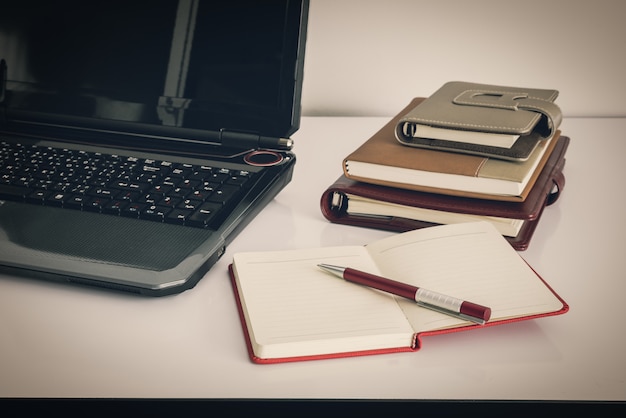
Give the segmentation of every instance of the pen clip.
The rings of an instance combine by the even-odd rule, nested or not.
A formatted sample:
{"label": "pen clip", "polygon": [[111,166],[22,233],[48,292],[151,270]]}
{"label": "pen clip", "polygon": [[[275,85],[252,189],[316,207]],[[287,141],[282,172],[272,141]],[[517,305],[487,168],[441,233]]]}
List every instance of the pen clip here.
{"label": "pen clip", "polygon": [[417,305],[435,311],[451,316],[464,320],[472,322],[476,324],[483,325],[486,323],[483,319],[479,318],[448,310],[432,305],[420,301],[416,301]]}

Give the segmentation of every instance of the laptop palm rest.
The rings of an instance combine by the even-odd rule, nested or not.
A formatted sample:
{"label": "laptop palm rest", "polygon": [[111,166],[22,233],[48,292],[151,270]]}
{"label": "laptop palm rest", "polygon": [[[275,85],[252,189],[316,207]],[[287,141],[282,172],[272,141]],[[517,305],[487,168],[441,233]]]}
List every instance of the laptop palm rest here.
{"label": "laptop palm rest", "polygon": [[[186,265],[197,267],[202,255],[212,252],[198,250],[215,231],[194,228],[182,228],[178,226],[115,216],[103,216],[98,214],[5,201],[0,201],[0,238],[0,251],[3,264],[29,268],[35,259],[38,267],[50,273],[65,271],[70,264],[97,281],[99,276],[111,278],[117,276],[120,284],[140,281],[155,289],[177,284],[182,280],[188,280]],[[169,276],[168,281],[163,281],[164,276]]]}

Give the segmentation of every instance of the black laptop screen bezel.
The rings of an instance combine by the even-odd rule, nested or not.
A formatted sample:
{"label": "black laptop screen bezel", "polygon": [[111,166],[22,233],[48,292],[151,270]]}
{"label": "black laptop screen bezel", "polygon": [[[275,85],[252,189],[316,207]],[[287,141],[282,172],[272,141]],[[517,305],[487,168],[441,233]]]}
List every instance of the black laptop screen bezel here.
{"label": "black laptop screen bezel", "polygon": [[[35,24],[45,26],[36,28],[39,34],[59,35],[56,39],[70,38],[84,49],[89,47],[80,36],[80,31],[72,32],[74,26],[84,29],[90,24],[79,19],[119,19],[121,26],[108,22],[112,31],[106,33],[98,32],[98,42],[106,43],[110,35],[118,45],[140,41],[144,32],[155,37],[168,38],[164,33],[173,33],[173,27],[165,27],[162,22],[172,22],[174,17],[162,15],[176,9],[177,1],[165,0],[144,2],[149,21],[158,27],[142,26],[131,19],[139,13],[138,2],[114,1],[91,2],[75,1],[47,2],[25,0],[0,18],[0,41],[4,37],[10,41],[4,44],[0,42],[0,57],[7,61],[7,82],[4,104],[5,123],[19,122],[14,126],[25,127],[48,125],[63,130],[97,132],[102,131],[181,140],[190,139],[195,141],[215,143],[215,136],[206,133],[224,130],[249,132],[267,136],[288,137],[299,128],[304,48],[307,16],[307,1],[280,0],[262,1],[247,0],[227,1],[217,4],[227,8],[223,13],[233,18],[233,22],[222,22],[219,28],[212,28],[212,34],[222,33],[230,26],[238,35],[224,34],[232,58],[239,55],[231,50],[241,45],[242,40],[252,43],[256,39],[273,38],[270,76],[275,78],[271,93],[257,95],[262,100],[248,102],[224,96],[214,100],[193,98],[178,106],[186,112],[182,123],[165,125],[162,120],[155,121],[153,107],[159,102],[161,112],[166,111],[168,97],[161,91],[142,102],[141,116],[131,116],[136,97],[116,97],[113,101],[121,104],[122,111],[103,115],[92,110],[97,89],[75,88],[71,70],[62,81],[68,85],[61,87],[27,79],[19,65],[14,66],[11,57],[29,52],[9,43],[15,40],[23,42],[25,38],[13,35],[26,29],[18,27],[17,23],[27,23],[31,30]],[[71,59],[72,49],[57,45],[53,52],[35,57],[34,62],[48,61],[51,68],[62,66]],[[215,55],[216,48],[197,49],[200,43],[195,40],[189,57],[191,70],[197,61],[207,62],[209,55]],[[217,2],[203,2],[195,0],[181,0],[196,5],[198,19],[211,15],[219,15],[222,11],[204,9]],[[113,72],[112,77],[123,78],[126,70],[138,69],[148,78],[154,75],[141,62],[141,56],[131,58],[136,65],[128,65],[124,71]],[[258,60],[249,49],[241,52],[251,57],[240,56],[233,70],[241,69],[241,63],[249,60],[252,69],[246,74],[256,76],[252,60]],[[161,70],[155,71],[154,77],[163,77],[164,57],[171,52],[167,45],[167,54],[163,51],[163,39],[157,39],[160,50],[158,54]],[[140,50],[138,43],[124,46],[124,52]],[[124,13],[124,5],[133,4],[133,11]],[[252,90],[262,79],[249,81]],[[31,8],[47,6],[35,14]],[[200,84],[190,76],[187,84]],[[147,106],[151,117],[142,116]],[[94,141],[101,141],[100,135],[93,134]],[[211,56],[217,63],[224,57]],[[114,51],[110,45],[104,45],[105,50]],[[148,41],[146,49],[156,47]],[[202,21],[198,20],[197,32],[202,26]],[[225,69],[230,63],[219,62]],[[119,17],[113,16],[119,7]],[[105,27],[100,20],[99,29]],[[94,60],[95,54],[87,56]],[[275,48],[279,43],[281,50]],[[138,36],[132,29],[139,31]]]}

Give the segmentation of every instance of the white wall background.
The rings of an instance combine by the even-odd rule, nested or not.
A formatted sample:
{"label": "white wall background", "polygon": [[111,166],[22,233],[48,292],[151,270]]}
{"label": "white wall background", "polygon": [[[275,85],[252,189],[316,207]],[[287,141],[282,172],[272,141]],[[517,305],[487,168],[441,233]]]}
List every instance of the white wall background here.
{"label": "white wall background", "polygon": [[524,87],[555,88],[561,92],[557,101],[566,116],[626,116],[626,0],[322,0],[311,0],[302,103],[304,115],[360,115],[391,116],[405,106],[412,97],[429,95],[446,81],[457,80]]}

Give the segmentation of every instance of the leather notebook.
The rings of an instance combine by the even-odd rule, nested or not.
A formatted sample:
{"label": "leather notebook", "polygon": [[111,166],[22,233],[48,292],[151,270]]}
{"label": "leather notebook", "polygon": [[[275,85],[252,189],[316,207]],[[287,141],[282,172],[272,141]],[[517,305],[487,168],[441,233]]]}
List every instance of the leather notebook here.
{"label": "leather notebook", "polygon": [[508,160],[526,160],[540,141],[554,135],[562,120],[561,109],[554,103],[559,91],[552,89],[525,88],[490,85],[456,81],[446,83],[428,98],[405,114],[396,126],[396,138],[404,145],[424,148],[445,150],[463,153],[488,156]]}
{"label": "leather notebook", "polygon": [[396,139],[394,131],[402,116],[425,99],[417,97],[413,100],[370,137],[345,157],[342,163],[344,175],[353,180],[374,184],[418,191],[484,199],[520,202],[525,200],[549,157],[560,135],[559,129],[551,138],[540,141],[526,161],[511,161],[483,156],[405,146]]}
{"label": "leather notebook", "polygon": [[560,135],[555,148],[524,202],[515,202],[473,198],[424,192],[366,183],[353,180],[342,175],[322,193],[320,204],[322,213],[330,221],[334,223],[402,232],[410,230],[432,226],[437,223],[423,221],[423,218],[414,218],[367,214],[349,213],[350,196],[369,199],[375,202],[402,206],[406,209],[416,208],[451,213],[520,220],[522,225],[515,236],[504,236],[516,250],[521,251],[527,249],[540,218],[545,207],[554,203],[559,197],[565,186],[565,177],[563,173],[565,162],[565,154],[570,141],[569,137]]}

